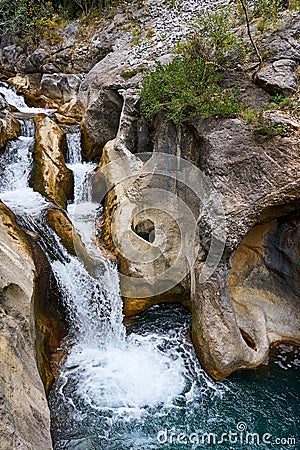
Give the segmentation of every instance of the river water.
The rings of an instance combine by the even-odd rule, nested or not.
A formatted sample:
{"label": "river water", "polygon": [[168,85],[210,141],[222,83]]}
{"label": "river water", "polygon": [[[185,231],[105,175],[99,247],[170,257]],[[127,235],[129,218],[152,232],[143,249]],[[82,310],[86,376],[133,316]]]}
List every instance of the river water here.
{"label": "river water", "polygon": [[197,359],[189,338],[191,314],[179,305],[155,306],[137,318],[123,321],[117,269],[113,263],[103,257],[94,243],[95,220],[101,213],[101,206],[92,202],[88,175],[96,165],[82,162],[79,129],[75,126],[67,130],[68,165],[74,173],[75,185],[75,202],[68,205],[68,214],[81,236],[92,258],[98,263],[96,275],[91,275],[76,257],[68,255],[55,233],[43,223],[43,211],[52,206],[50,202],[29,187],[28,182],[32,165],[32,153],[34,146],[34,126],[32,118],[42,110],[27,107],[22,98],[2,83],[0,89],[10,103],[23,112],[22,137],[8,144],[5,152],[0,157],[0,199],[14,211],[22,225],[38,233],[40,244],[47,255],[61,292],[61,300],[66,308],[70,331],[64,344],[68,350],[58,378],[49,395],[49,403],[51,412],[53,444],[55,449],[81,450],[98,449],[116,450],[213,448],[218,449],[299,449],[299,374],[300,356],[298,350],[287,344],[281,346],[261,368],[255,370],[237,373],[222,382],[213,382],[204,372]]}

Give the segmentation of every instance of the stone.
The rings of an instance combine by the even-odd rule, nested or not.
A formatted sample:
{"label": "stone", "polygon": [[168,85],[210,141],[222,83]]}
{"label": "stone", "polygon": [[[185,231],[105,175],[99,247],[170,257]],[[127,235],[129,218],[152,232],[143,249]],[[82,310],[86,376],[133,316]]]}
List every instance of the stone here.
{"label": "stone", "polygon": [[66,74],[46,74],[42,76],[41,83],[41,92],[48,97],[53,98],[60,101],[64,103],[68,101],[75,96],[81,82],[80,78],[76,75]]}
{"label": "stone", "polygon": [[69,253],[77,257],[82,260],[89,273],[94,274],[94,264],[93,260],[88,253],[79,235],[73,226],[71,222],[67,216],[64,210],[56,208],[52,208],[47,211],[47,213],[45,217],[47,224],[53,229],[60,238],[62,243]]}
{"label": "stone", "polygon": [[66,208],[67,201],[72,199],[73,195],[73,175],[71,170],[66,167],[64,156],[66,152],[66,141],[64,133],[57,124],[44,114],[40,114],[34,117],[35,125],[35,144],[33,156],[34,164],[30,184],[33,188],[50,199],[59,207]]}
{"label": "stone", "polygon": [[42,48],[38,48],[26,59],[25,68],[27,73],[35,73],[42,72],[42,68],[45,60],[49,57],[49,52]]}
{"label": "stone", "polygon": [[46,393],[48,394],[59,373],[59,364],[64,354],[61,345],[63,339],[67,333],[68,327],[65,315],[65,311],[62,305],[58,286],[47,258],[41,249],[38,244],[38,236],[32,233],[27,231],[27,235],[30,241],[36,269],[34,297],[34,317],[36,337],[35,343],[37,363],[39,371]]}
{"label": "stone", "polygon": [[0,93],[0,151],[3,151],[5,147],[8,140],[17,138],[20,133],[20,125],[18,121],[11,112],[8,104],[2,95]]}
{"label": "stone", "polygon": [[[193,320],[192,331],[193,341],[198,355],[206,371],[215,379],[220,379],[239,369],[255,367],[262,363],[266,356],[272,343],[289,339],[299,343],[299,304],[291,293],[282,291],[280,278],[270,268],[270,262],[261,262],[267,257],[263,254],[269,251],[266,243],[269,235],[268,231],[283,219],[289,208],[294,212],[297,208],[297,199],[299,195],[298,167],[300,162],[298,153],[299,139],[296,134],[286,137],[275,137],[263,142],[256,140],[248,127],[236,119],[219,121],[214,119],[206,120],[201,119],[193,122],[199,136],[198,147],[191,152],[200,155],[196,165],[208,174],[218,192],[222,194],[228,232],[223,258],[214,274],[204,283],[200,283],[201,265],[195,267],[192,294],[192,312]],[[201,243],[207,253],[209,246],[207,231],[208,225],[204,217],[199,224]],[[295,234],[298,226],[297,220],[291,219],[290,228]],[[249,279],[247,286],[242,292],[241,286],[244,278]],[[272,239],[282,240],[281,231]],[[291,272],[295,264],[295,259],[289,263]],[[297,252],[297,239],[295,239],[293,252]],[[276,205],[282,205],[280,210],[275,211]],[[273,208],[273,215],[265,213]],[[257,289],[253,282],[257,275]],[[269,278],[273,280],[270,284],[265,281]],[[183,157],[187,153],[183,147]]]}
{"label": "stone", "polygon": [[255,76],[255,81],[268,92],[272,95],[277,93],[281,93],[287,96],[293,94],[297,91],[297,82],[295,70],[296,68],[296,62],[292,60],[288,59],[281,59],[276,61],[271,64],[264,67],[257,72]]}
{"label": "stone", "polygon": [[5,205],[0,204],[0,255],[0,314],[1,318],[0,349],[0,388],[1,392],[0,413],[0,447],[4,449],[25,448],[36,450],[45,449],[52,450],[50,430],[50,414],[43,385],[39,374],[35,357],[35,325],[33,313],[33,303],[36,271],[30,244],[25,234],[16,224],[14,216]]}
{"label": "stone", "polygon": [[11,72],[17,71],[17,61],[20,57],[22,55],[23,51],[22,47],[19,46],[15,44],[12,44],[2,49],[2,64],[5,66],[7,71],[13,71]]}
{"label": "stone", "polygon": [[263,118],[267,120],[270,123],[277,125],[284,125],[290,129],[299,130],[300,128],[300,121],[298,120],[294,117],[288,112],[284,112],[277,110],[268,110],[263,113]]}
{"label": "stone", "polygon": [[[175,278],[168,270],[176,262],[180,252],[189,252],[189,248],[183,249],[180,231],[176,223],[177,211],[177,202],[169,201],[168,207],[163,208],[158,198],[151,207],[146,207],[148,199],[143,197],[143,192],[153,188],[161,188],[165,180],[152,180],[152,173],[143,172],[144,164],[141,159],[133,154],[137,149],[139,141],[139,107],[138,96],[129,91],[123,92],[124,102],[117,137],[105,145],[98,169],[92,179],[94,200],[100,202],[106,191],[104,214],[104,238],[109,248],[117,254],[121,276],[121,292],[124,302],[124,315],[129,316],[136,315],[153,305],[164,302],[180,302],[187,306],[189,302],[189,281],[186,275],[189,271],[188,266],[188,256],[179,258],[176,275],[183,273],[183,277]],[[163,252],[159,251],[158,241],[162,240],[164,248]],[[130,245],[125,238],[130,235]],[[150,252],[153,257],[149,259]]]}
{"label": "stone", "polygon": [[116,90],[110,89],[105,89],[100,91],[96,99],[87,110],[81,123],[83,151],[84,156],[89,160],[94,160],[96,157],[101,155],[102,149],[106,143],[108,141],[114,138],[118,130],[119,122],[122,106],[122,99]]}

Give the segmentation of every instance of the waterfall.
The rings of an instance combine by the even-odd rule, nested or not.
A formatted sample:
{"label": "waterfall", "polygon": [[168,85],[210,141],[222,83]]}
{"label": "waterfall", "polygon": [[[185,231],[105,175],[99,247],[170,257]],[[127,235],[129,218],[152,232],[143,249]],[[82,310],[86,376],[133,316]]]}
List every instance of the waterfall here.
{"label": "waterfall", "polygon": [[5,152],[1,157],[0,164],[0,194],[1,200],[9,206],[16,214],[21,213],[37,214],[49,203],[46,199],[29,187],[28,183],[28,179],[30,175],[32,164],[32,152],[34,141],[32,130],[32,119],[22,121],[22,131],[24,134],[17,139],[8,143]]}
{"label": "waterfall", "polygon": [[[74,172],[75,188],[75,201],[68,205],[68,214],[98,268],[93,277],[78,258],[69,254],[54,231],[45,224],[44,216],[53,203],[29,187],[28,180],[32,167],[32,154],[34,143],[34,124],[32,118],[36,113],[48,111],[35,108],[28,108],[14,90],[0,82],[0,92],[23,113],[18,115],[21,124],[22,136],[8,143],[5,152],[0,155],[0,199],[12,209],[23,228],[35,233],[38,242],[48,259],[57,282],[69,325],[69,333],[66,339],[65,356],[59,375],[48,398],[51,412],[53,445],[55,450],[85,450],[94,449],[117,450],[189,449],[206,448],[211,445],[204,438],[220,438],[230,430],[236,436],[241,423],[251,432],[261,431],[261,423],[266,424],[262,431],[280,437],[293,436],[299,407],[296,392],[298,385],[293,371],[288,377],[287,367],[299,365],[299,358],[294,360],[287,356],[293,352],[286,346],[278,365],[273,372],[265,367],[261,374],[258,370],[244,374],[234,374],[231,379],[216,383],[209,379],[200,366],[189,338],[190,313],[180,306],[169,305],[155,306],[138,318],[128,320],[124,327],[117,266],[104,258],[94,242],[95,222],[101,214],[101,205],[92,202],[89,175],[96,165],[82,161],[79,127],[69,128],[66,133],[68,149],[67,165]],[[231,449],[232,445],[228,441],[214,448]],[[236,443],[234,448],[241,450],[245,447],[243,443]],[[289,449],[297,447],[286,445]]]}
{"label": "waterfall", "polygon": [[95,228],[94,224],[97,217],[101,212],[101,205],[92,202],[91,184],[89,179],[91,171],[97,166],[93,163],[87,163],[82,161],[81,148],[81,135],[79,126],[74,129],[72,133],[66,133],[68,151],[67,152],[67,166],[73,171],[74,177],[74,202],[68,205],[68,213],[76,229],[80,235],[85,245],[95,257],[99,252],[93,243]]}
{"label": "waterfall", "polygon": [[22,95],[18,95],[15,88],[11,86],[8,86],[6,83],[0,82],[0,94],[2,94],[9,105],[13,106],[19,110],[20,112],[29,114],[48,113],[54,110],[51,109],[38,108],[28,107],[26,104],[23,96]]}
{"label": "waterfall", "polygon": [[[180,394],[185,385],[184,376],[185,370],[182,355],[173,351],[166,355],[152,335],[146,337],[135,334],[126,337],[122,313],[122,301],[120,297],[118,273],[115,264],[103,257],[98,247],[94,244],[95,224],[96,217],[101,213],[101,206],[91,201],[89,175],[95,164],[82,162],[80,140],[80,130],[76,128],[67,133],[68,156],[67,165],[74,172],[75,186],[75,194],[74,203],[68,206],[68,213],[93,259],[100,262],[96,277],[91,276],[80,261],[74,256],[69,255],[54,232],[43,221],[44,212],[52,203],[30,188],[28,184],[32,163],[32,152],[34,141],[32,129],[32,120],[22,122],[22,136],[8,145],[2,159],[4,168],[0,188],[0,196],[17,215],[23,226],[37,234],[39,243],[47,256],[61,293],[69,321],[71,347],[57,384],[72,384],[73,388],[72,396],[95,408],[115,410],[117,416],[123,407],[134,410],[151,405],[172,402],[173,398]],[[59,390],[61,394],[60,401],[70,401],[62,385]],[[10,101],[21,106],[13,97]],[[36,112],[29,108],[31,114]]]}

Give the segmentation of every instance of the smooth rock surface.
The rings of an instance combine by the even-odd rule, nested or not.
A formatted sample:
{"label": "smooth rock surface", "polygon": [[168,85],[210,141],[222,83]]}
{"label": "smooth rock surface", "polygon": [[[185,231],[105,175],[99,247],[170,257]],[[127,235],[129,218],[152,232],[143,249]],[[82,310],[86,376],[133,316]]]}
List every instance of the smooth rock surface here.
{"label": "smooth rock surface", "polygon": [[1,330],[0,337],[0,388],[1,392],[0,409],[0,448],[4,450],[14,449],[47,450],[52,449],[50,430],[50,416],[44,389],[37,367],[35,356],[35,329],[33,311],[33,302],[36,272],[33,257],[29,243],[24,232],[22,232],[16,223],[13,215],[5,205],[1,204],[0,225],[0,325]]}
{"label": "smooth rock surface", "polygon": [[3,150],[8,140],[17,138],[20,132],[20,125],[17,119],[14,117],[9,108],[9,106],[2,95],[0,93],[0,151]]}
{"label": "smooth rock surface", "polygon": [[35,145],[33,157],[34,161],[33,173],[30,181],[33,188],[50,199],[59,207],[66,208],[67,200],[72,199],[73,191],[73,175],[71,170],[66,167],[64,157],[66,150],[66,144],[65,135],[58,125],[47,116],[43,114],[40,114],[35,117]]}

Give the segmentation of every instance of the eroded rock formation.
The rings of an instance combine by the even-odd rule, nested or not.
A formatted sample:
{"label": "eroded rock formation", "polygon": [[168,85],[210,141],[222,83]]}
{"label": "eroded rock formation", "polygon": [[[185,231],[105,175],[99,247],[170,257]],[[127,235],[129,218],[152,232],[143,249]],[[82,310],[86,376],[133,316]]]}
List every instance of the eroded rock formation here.
{"label": "eroded rock formation", "polygon": [[8,140],[17,138],[20,132],[20,126],[18,120],[14,117],[9,108],[9,106],[1,94],[0,95],[0,152],[4,149],[6,144]]}
{"label": "eroded rock formation", "polygon": [[67,200],[71,199],[73,195],[73,175],[71,170],[66,167],[64,158],[66,151],[66,142],[64,133],[57,124],[44,114],[40,114],[35,117],[35,145],[33,157],[34,159],[34,165],[31,180],[31,184],[34,189],[47,197],[55,203],[58,207],[66,208]]}
{"label": "eroded rock formation", "polygon": [[43,449],[47,450],[52,448],[50,432],[50,416],[43,385],[37,367],[35,356],[35,347],[34,300],[36,271],[32,251],[28,240],[24,232],[17,226],[13,214],[1,203],[0,208],[0,273],[1,277],[0,296],[1,331],[0,336],[0,367],[1,389],[0,416],[0,447],[4,449],[26,448],[39,450]]}

